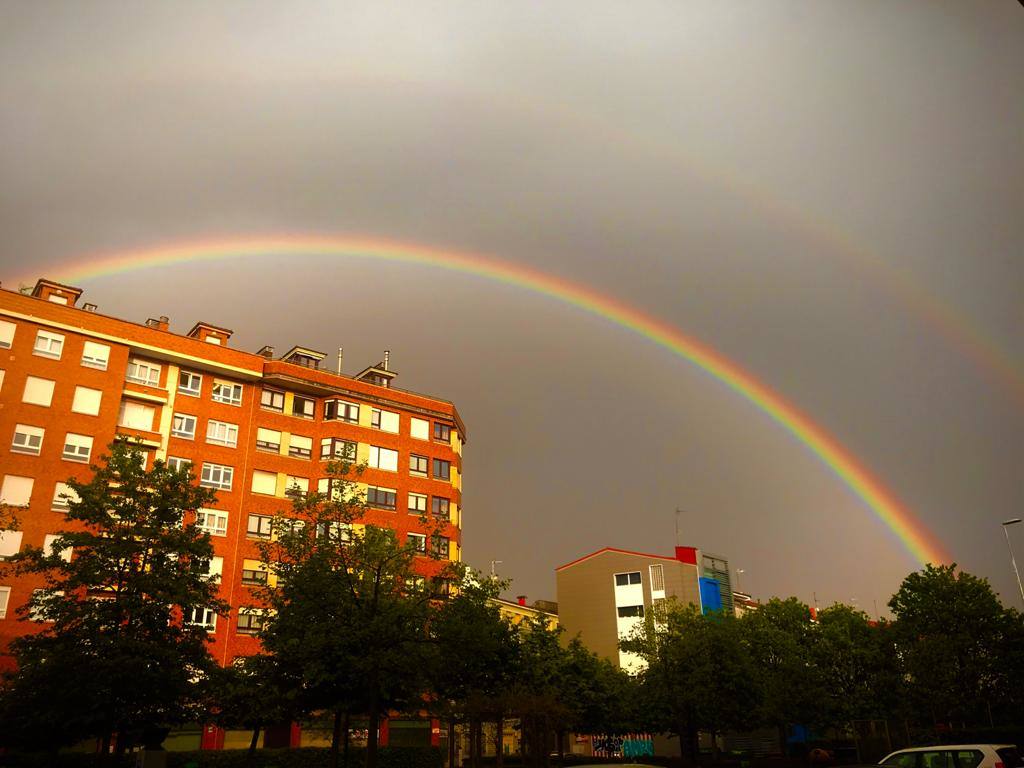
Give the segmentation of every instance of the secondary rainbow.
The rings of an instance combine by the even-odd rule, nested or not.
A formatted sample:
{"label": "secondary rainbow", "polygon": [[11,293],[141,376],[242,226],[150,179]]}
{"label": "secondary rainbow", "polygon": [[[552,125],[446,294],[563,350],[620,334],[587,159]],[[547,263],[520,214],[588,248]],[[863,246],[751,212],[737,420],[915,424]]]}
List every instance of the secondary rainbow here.
{"label": "secondary rainbow", "polygon": [[860,461],[824,429],[764,383],[714,349],[649,314],[585,286],[539,270],[487,256],[383,240],[357,237],[272,236],[192,242],[88,257],[55,267],[57,279],[72,282],[166,265],[285,255],[366,259],[431,267],[475,276],[518,287],[556,299],[632,331],[693,364],[762,411],[806,447],[842,481],[884,524],[918,563],[947,563],[951,559],[940,543],[890,491],[862,465]]}

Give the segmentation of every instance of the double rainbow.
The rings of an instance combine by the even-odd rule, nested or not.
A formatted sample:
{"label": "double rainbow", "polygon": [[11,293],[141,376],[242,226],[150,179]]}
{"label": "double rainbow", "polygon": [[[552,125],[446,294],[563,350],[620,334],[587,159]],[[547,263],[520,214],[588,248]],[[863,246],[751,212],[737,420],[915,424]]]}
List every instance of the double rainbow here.
{"label": "double rainbow", "polygon": [[754,376],[712,348],[643,311],[582,285],[541,271],[491,257],[382,240],[352,237],[315,237],[297,235],[200,241],[133,251],[91,256],[56,268],[55,278],[69,283],[158,266],[269,256],[328,257],[359,259],[426,266],[479,277],[531,291],[588,312],[635,333],[699,368],[762,411],[803,445],[824,464],[883,522],[918,563],[947,563],[951,558],[935,537],[848,450],[819,425]]}

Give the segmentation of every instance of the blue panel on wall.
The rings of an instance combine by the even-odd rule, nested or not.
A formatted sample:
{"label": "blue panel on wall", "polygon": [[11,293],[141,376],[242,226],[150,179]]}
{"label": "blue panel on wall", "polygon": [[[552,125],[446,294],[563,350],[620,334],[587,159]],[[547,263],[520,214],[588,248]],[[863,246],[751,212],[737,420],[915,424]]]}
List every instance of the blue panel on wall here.
{"label": "blue panel on wall", "polygon": [[702,577],[699,580],[699,585],[702,609],[705,614],[714,611],[718,611],[722,610],[722,604],[719,583],[717,579]]}

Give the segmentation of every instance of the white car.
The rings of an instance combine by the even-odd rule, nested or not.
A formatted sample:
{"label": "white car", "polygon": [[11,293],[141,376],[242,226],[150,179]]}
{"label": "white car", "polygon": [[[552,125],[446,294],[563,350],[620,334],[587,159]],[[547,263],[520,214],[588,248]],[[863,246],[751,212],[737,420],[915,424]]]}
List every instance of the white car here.
{"label": "white car", "polygon": [[969,744],[967,745],[945,745],[904,749],[892,753],[880,761],[880,765],[892,768],[1024,768],[1018,749],[1013,745]]}

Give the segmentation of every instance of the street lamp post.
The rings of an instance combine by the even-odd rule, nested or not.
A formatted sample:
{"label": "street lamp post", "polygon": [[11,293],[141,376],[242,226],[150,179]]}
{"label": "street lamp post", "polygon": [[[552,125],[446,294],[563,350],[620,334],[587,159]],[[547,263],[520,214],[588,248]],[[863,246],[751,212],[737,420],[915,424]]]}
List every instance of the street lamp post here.
{"label": "street lamp post", "polygon": [[1021,518],[1014,518],[1003,522],[1002,525],[1006,539],[1011,559],[1011,563],[1014,570],[1022,600],[1024,603],[1024,585],[1022,585],[1020,574],[1014,556],[1010,539],[1008,532],[1008,526],[1023,522]]}

